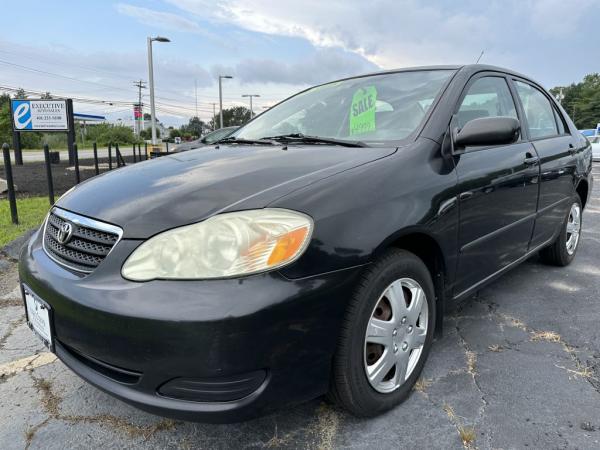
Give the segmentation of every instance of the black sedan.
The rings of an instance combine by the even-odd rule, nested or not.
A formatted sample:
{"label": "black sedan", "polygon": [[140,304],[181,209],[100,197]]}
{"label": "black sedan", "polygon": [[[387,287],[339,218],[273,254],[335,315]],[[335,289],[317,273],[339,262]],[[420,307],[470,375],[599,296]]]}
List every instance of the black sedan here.
{"label": "black sedan", "polygon": [[93,178],[58,200],[41,228],[21,253],[20,274],[29,324],[66,365],[92,384],[137,407],[166,416],[203,421],[239,421],[325,394],[357,416],[373,416],[396,406],[408,396],[425,363],[435,335],[440,336],[445,303],[465,298],[538,251],[549,264],[564,266],[572,261],[580,244],[582,213],[592,188],[590,143],[578,133],[565,111],[539,84],[517,73],[488,65],[413,68],[349,78],[302,91],[257,117],[218,145],[134,165]]}

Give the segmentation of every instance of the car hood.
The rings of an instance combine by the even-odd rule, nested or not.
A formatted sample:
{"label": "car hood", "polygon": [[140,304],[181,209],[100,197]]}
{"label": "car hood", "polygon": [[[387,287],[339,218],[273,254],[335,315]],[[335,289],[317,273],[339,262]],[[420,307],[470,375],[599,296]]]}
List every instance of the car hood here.
{"label": "car hood", "polygon": [[57,202],[58,207],[121,227],[125,238],[146,238],[164,230],[200,221],[218,212],[264,207],[275,200],[292,191],[345,170],[385,157],[395,152],[396,148],[355,148],[319,145],[307,146],[291,146],[287,148],[278,146],[222,146],[218,149],[209,147],[147,161],[109,172],[84,182]]}
{"label": "car hood", "polygon": [[199,148],[206,146],[208,144],[205,144],[199,140],[195,141],[185,142],[175,146],[172,151],[177,152],[188,151],[192,149]]}

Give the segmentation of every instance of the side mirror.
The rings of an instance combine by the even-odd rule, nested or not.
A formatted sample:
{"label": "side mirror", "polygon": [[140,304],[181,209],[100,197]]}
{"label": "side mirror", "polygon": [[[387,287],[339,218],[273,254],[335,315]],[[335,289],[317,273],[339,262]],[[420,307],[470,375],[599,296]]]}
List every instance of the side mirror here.
{"label": "side mirror", "polygon": [[456,129],[453,134],[453,142],[455,148],[462,148],[468,146],[481,146],[504,145],[510,144],[517,141],[520,133],[520,124],[517,119],[509,117],[487,117],[483,118],[478,118],[468,121],[460,130]]}

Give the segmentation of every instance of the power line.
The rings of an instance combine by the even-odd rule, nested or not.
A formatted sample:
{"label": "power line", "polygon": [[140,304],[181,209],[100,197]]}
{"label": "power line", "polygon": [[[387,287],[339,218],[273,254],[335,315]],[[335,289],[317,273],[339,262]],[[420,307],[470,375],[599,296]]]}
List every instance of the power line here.
{"label": "power line", "polygon": [[129,77],[124,75],[121,73],[98,68],[74,64],[70,62],[66,63],[62,62],[57,66],[56,61],[52,61],[48,59],[39,57],[39,54],[34,57],[28,56],[18,52],[11,52],[6,50],[0,49],[0,53],[3,53],[16,56],[37,62],[44,62],[49,65],[62,68],[62,66],[67,65],[72,67],[90,71],[96,74],[99,72],[103,72],[128,81]]}
{"label": "power line", "polygon": [[0,64],[3,64],[15,67],[32,72],[45,74],[46,75],[52,76],[78,82],[91,84],[101,86],[107,88],[121,90],[126,90],[126,89],[119,87],[108,85],[101,83],[85,80],[80,79],[42,70],[10,62],[4,60],[0,60]]}

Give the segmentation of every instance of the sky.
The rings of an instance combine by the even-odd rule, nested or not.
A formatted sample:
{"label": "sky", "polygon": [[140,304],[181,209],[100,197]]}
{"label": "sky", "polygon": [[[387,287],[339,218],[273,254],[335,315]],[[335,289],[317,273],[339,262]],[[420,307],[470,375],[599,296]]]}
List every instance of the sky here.
{"label": "sky", "polygon": [[[242,94],[260,94],[254,101],[254,111],[258,112],[309,86],[343,77],[387,69],[421,65],[474,63],[482,53],[481,62],[510,68],[533,77],[548,88],[580,81],[587,73],[600,72],[600,40],[597,29],[600,0],[439,0],[433,1],[401,0],[138,0],[104,1],[22,0],[3,2],[3,24],[0,36],[0,89],[21,87],[29,91],[49,92],[56,96],[77,98],[75,112],[103,114],[112,120],[131,119],[138,92],[133,81],[148,80],[147,37],[160,35],[170,38],[171,43],[154,43],[154,75],[158,118],[167,125],[179,126],[197,113],[205,121],[212,116],[214,101],[218,110],[218,74],[234,77],[223,82],[224,107],[249,104]],[[148,89],[144,89],[143,104],[149,105]]]}

